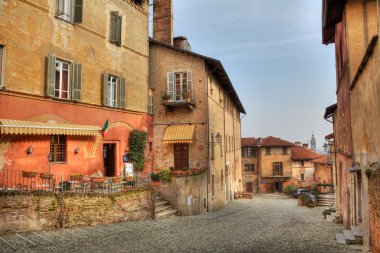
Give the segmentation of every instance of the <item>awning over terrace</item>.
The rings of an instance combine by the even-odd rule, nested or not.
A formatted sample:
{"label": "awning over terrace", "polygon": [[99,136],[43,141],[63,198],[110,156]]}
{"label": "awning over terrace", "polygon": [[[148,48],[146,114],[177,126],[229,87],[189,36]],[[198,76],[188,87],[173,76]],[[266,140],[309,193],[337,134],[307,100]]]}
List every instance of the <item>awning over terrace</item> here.
{"label": "awning over terrace", "polygon": [[5,119],[0,119],[0,134],[9,134],[32,135],[64,135],[87,136],[95,136],[100,135],[101,129],[99,126],[82,125],[50,123],[44,122],[25,121]]}
{"label": "awning over terrace", "polygon": [[165,131],[164,137],[163,139],[164,143],[170,143],[168,144],[179,143],[192,143],[193,141],[195,130],[196,125],[175,125],[173,126],[168,126]]}

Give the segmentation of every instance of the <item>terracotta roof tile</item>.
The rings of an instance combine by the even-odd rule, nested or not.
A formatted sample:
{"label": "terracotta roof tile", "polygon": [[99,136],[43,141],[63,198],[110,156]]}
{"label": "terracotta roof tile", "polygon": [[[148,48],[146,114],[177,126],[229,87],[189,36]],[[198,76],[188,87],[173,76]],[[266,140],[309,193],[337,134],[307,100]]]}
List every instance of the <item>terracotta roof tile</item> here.
{"label": "terracotta roof tile", "polygon": [[326,164],[328,163],[327,156],[328,155],[320,155],[320,157],[311,161],[311,162],[321,164]]}
{"label": "terracotta roof tile", "polygon": [[306,148],[302,147],[292,147],[291,150],[291,154],[292,160],[311,160],[319,158],[321,155],[314,152]]}
{"label": "terracotta roof tile", "polygon": [[243,147],[252,146],[256,146],[257,144],[257,139],[252,137],[248,138],[241,138],[241,146]]}
{"label": "terracotta roof tile", "polygon": [[268,147],[290,147],[294,146],[294,144],[285,140],[271,136],[265,138],[263,138],[261,142],[261,146]]}

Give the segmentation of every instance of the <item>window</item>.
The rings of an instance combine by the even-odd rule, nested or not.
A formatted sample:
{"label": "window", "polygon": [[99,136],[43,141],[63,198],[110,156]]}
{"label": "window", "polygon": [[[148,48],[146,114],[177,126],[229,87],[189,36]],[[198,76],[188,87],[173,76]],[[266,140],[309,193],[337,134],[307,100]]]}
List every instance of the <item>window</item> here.
{"label": "window", "polygon": [[301,174],[301,181],[304,181],[305,180],[304,175],[305,174]]}
{"label": "window", "polygon": [[119,15],[119,12],[113,11],[111,11],[110,16],[110,30],[109,41],[112,43],[118,45],[116,46],[121,46],[121,42],[122,22],[122,17],[123,16]]}
{"label": "window", "polygon": [[69,100],[81,100],[82,78],[82,65],[75,63],[62,60],[55,57],[56,56],[52,54],[48,56],[47,63],[47,78],[46,95],[50,97]]}
{"label": "window", "polygon": [[183,102],[184,100],[184,96],[186,95],[190,97],[188,98],[191,98],[192,92],[192,73],[190,72],[180,72],[178,73],[170,72],[166,75],[168,75],[167,79],[168,83],[168,94],[174,102]]}
{"label": "window", "polygon": [[148,101],[148,113],[152,115],[154,114],[153,107],[153,95],[149,94]]}
{"label": "window", "polygon": [[247,147],[247,156],[250,157],[252,156],[252,148],[251,147]]}
{"label": "window", "polygon": [[221,189],[223,189],[223,181],[224,181],[223,168],[221,171]]}
{"label": "window", "polygon": [[301,166],[305,166],[304,161],[305,160],[301,160],[300,163]]}
{"label": "window", "polygon": [[105,106],[119,108],[125,108],[125,99],[126,95],[125,86],[125,79],[114,75],[112,75],[105,73],[103,76],[103,90],[104,88],[103,95],[103,105]]}
{"label": "window", "polygon": [[56,8],[56,16],[61,19],[67,21],[71,23],[80,23],[82,22],[83,10],[83,0],[57,0],[56,3],[57,3]]}
{"label": "window", "polygon": [[5,86],[5,47],[2,45],[0,45],[0,88],[4,86]]}
{"label": "window", "polygon": [[212,196],[216,195],[215,194],[215,177],[213,173],[212,178]]}
{"label": "window", "polygon": [[55,163],[62,163],[66,162],[66,136],[62,135],[53,135],[52,137],[51,135],[50,148],[50,152],[52,155],[52,162]]}
{"label": "window", "polygon": [[283,155],[288,155],[288,151],[287,147],[283,147]]}
{"label": "window", "polygon": [[215,134],[211,133],[211,160],[214,160],[215,159],[214,152],[214,135]]}
{"label": "window", "polygon": [[249,172],[253,172],[254,170],[254,164],[245,164],[244,167],[244,171]]}
{"label": "window", "polygon": [[271,155],[271,148],[270,147],[266,147],[266,155]]}
{"label": "window", "polygon": [[273,176],[282,176],[283,174],[283,163],[281,162],[274,162],[273,165]]}

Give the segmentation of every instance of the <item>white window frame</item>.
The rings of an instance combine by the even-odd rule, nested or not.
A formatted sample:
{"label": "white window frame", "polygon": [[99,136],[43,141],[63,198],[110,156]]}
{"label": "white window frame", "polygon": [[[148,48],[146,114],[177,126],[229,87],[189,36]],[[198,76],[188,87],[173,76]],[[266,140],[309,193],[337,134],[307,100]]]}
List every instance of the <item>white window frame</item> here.
{"label": "white window frame", "polygon": [[[175,72],[174,75],[174,97],[173,101],[178,102],[183,102],[184,100],[182,93],[186,91],[187,92],[189,92],[188,81],[188,77],[187,72]],[[177,79],[177,75],[180,75],[180,90],[179,88],[180,94],[179,93],[180,98],[178,100],[177,98]],[[186,90],[183,89],[184,82],[183,84],[183,81],[185,75],[186,77]]]}
{"label": "white window frame", "polygon": [[[57,8],[56,15],[59,18],[69,22],[72,23],[74,19],[74,1],[72,0],[57,0],[56,3]],[[59,2],[60,2],[63,1],[63,4],[64,8],[63,13],[59,13],[58,10],[59,6]]]}
{"label": "white window frame", "polygon": [[[70,100],[71,96],[71,66],[72,66],[71,62],[65,61],[57,58],[55,62],[56,70],[59,70],[60,74],[59,85],[58,92],[59,90],[59,96],[55,96],[55,92],[57,91],[56,87],[56,83],[55,82],[54,91],[54,97],[61,99]],[[61,97],[62,85],[62,76],[63,64],[67,64],[68,77],[67,90],[67,98]],[[58,67],[57,65],[58,63]]]}
{"label": "white window frame", "polygon": [[5,85],[5,59],[6,49],[4,45],[0,45],[0,48],[2,51],[1,63],[0,62],[1,66],[0,79],[0,87],[6,86]]}
{"label": "white window frame", "polygon": [[[109,102],[108,106],[113,107],[118,107],[118,92],[119,78],[118,76],[110,75],[108,76],[107,85],[109,85]],[[111,95],[114,93],[114,96]]]}

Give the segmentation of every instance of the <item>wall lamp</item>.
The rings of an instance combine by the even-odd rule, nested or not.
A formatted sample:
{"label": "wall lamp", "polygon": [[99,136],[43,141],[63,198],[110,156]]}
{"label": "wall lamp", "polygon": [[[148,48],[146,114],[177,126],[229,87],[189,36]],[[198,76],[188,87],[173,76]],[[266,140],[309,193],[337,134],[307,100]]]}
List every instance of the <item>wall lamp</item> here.
{"label": "wall lamp", "polygon": [[31,155],[33,151],[33,150],[32,146],[29,146],[26,150],[27,155]]}
{"label": "wall lamp", "polygon": [[219,132],[218,132],[215,137],[216,141],[216,143],[221,143],[221,136]]}
{"label": "wall lamp", "polygon": [[77,146],[74,150],[74,153],[77,154],[80,152],[80,148],[78,147]]}

